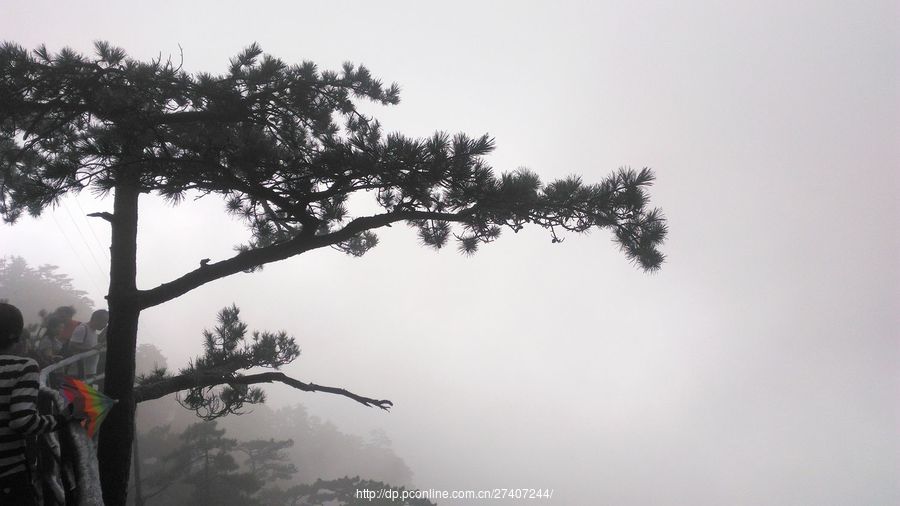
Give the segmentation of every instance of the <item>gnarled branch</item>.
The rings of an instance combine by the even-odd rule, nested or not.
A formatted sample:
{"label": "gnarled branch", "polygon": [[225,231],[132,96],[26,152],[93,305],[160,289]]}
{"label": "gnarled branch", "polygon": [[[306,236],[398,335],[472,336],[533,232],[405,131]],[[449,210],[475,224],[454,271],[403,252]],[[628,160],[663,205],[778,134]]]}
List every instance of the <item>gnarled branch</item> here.
{"label": "gnarled branch", "polygon": [[308,392],[324,392],[344,396],[369,407],[377,407],[388,411],[394,404],[388,400],[379,400],[359,395],[342,388],[332,387],[303,382],[290,377],[280,372],[268,372],[239,376],[208,371],[183,374],[136,386],[134,390],[135,403],[157,399],[173,393],[193,388],[209,387],[224,384],[235,384],[246,385],[279,382],[300,390]]}
{"label": "gnarled branch", "polygon": [[312,250],[341,243],[364,231],[380,228],[399,221],[429,219],[451,221],[465,221],[473,215],[475,208],[470,208],[454,213],[447,213],[426,211],[404,210],[356,218],[340,229],[327,234],[312,236],[299,235],[289,241],[241,252],[226,260],[206,264],[174,280],[160,285],[152,289],[139,291],[138,297],[140,306],[145,309],[178,297],[211,281],[269,263],[285,259]]}

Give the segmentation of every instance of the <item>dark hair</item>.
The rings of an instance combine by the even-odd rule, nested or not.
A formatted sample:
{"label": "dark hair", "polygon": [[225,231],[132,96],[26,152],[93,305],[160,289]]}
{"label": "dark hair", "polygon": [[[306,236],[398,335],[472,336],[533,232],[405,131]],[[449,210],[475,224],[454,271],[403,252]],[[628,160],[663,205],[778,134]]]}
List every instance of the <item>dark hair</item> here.
{"label": "dark hair", "polygon": [[0,303],[0,348],[4,348],[19,341],[24,326],[24,321],[21,311],[13,305],[6,303]]}
{"label": "dark hair", "polygon": [[89,322],[94,322],[100,319],[100,318],[104,318],[108,319],[109,314],[107,310],[101,309],[93,312],[90,318]]}
{"label": "dark hair", "polygon": [[66,319],[71,319],[77,312],[73,306],[61,306],[54,310],[53,315]]}
{"label": "dark hair", "polygon": [[49,332],[51,330],[55,327],[61,325],[65,325],[66,321],[67,320],[60,316],[51,316],[45,319],[44,325],[45,329]]}

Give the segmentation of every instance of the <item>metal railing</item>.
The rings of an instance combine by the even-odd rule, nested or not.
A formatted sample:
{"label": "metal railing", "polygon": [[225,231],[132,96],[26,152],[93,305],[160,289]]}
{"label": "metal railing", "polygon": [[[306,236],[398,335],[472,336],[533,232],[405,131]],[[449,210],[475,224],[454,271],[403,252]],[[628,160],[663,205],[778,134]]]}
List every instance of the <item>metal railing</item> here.
{"label": "metal railing", "polygon": [[[57,432],[41,435],[43,451],[52,457],[41,462],[46,468],[39,469],[42,491],[42,503],[46,506],[54,505],[103,506],[96,452],[96,444],[79,424],[71,423]],[[105,346],[76,354],[42,368],[39,377],[42,410],[49,408],[50,413],[59,413],[66,409],[67,403],[62,394],[49,386],[51,374],[64,371],[69,367],[105,352]],[[103,379],[103,373],[83,378],[88,383],[94,383]],[[67,489],[66,482],[74,484],[74,488]]]}
{"label": "metal railing", "polygon": [[[39,377],[39,381],[42,386],[48,386],[47,382],[50,374],[66,368],[92,357],[100,355],[106,351],[106,347],[100,347],[76,354],[68,357],[42,368]],[[103,379],[105,375],[101,373],[84,378],[86,382],[91,383],[99,381]]]}

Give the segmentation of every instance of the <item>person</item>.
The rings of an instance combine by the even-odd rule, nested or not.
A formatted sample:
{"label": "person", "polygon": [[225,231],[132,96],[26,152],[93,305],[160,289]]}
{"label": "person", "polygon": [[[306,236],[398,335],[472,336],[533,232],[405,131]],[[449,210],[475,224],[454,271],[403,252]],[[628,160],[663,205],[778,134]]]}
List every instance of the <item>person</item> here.
{"label": "person", "polygon": [[82,323],[74,318],[76,311],[73,306],[59,306],[50,316],[63,322],[63,326],[60,335],[63,341],[68,341],[76,327]]}
{"label": "person", "polygon": [[63,349],[66,343],[62,333],[65,323],[66,322],[52,315],[46,319],[44,335],[39,344],[37,349],[38,363],[42,366],[48,365],[60,360],[64,357]]}
{"label": "person", "polygon": [[[102,331],[107,325],[109,317],[108,311],[102,309],[93,312],[89,321],[85,323],[78,325],[73,332],[68,344],[68,349],[71,354],[75,354],[90,350],[98,346],[98,332]],[[85,378],[96,375],[99,358],[99,354],[88,358],[83,361],[82,377]]]}
{"label": "person", "polygon": [[19,343],[23,328],[23,316],[17,307],[7,303],[0,303],[0,505],[36,506],[30,481],[26,455],[26,437],[50,432],[76,419],[69,408],[63,414],[51,415],[38,415],[37,404],[39,369],[35,359],[12,354]]}

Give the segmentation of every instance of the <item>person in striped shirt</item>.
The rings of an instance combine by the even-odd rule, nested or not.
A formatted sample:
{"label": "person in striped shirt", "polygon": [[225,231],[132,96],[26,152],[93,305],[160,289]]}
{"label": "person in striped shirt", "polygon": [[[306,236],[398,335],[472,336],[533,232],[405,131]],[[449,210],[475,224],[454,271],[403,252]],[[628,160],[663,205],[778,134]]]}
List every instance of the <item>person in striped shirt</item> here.
{"label": "person in striped shirt", "polygon": [[35,504],[30,482],[25,452],[25,437],[52,431],[74,419],[69,409],[65,414],[51,415],[39,415],[36,404],[39,385],[38,381],[39,369],[35,359],[18,356],[14,352],[23,328],[23,316],[16,307],[6,303],[0,303],[0,505],[15,505],[30,506]]}

